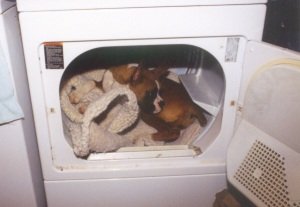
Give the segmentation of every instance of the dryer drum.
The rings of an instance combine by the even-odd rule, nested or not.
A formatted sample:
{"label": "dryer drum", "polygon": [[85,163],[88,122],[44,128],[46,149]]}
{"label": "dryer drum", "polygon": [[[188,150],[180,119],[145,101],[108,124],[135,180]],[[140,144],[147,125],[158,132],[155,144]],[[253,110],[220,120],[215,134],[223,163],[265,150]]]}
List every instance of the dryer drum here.
{"label": "dryer drum", "polygon": [[[142,67],[142,70],[163,70],[168,69],[169,72],[167,78],[179,85],[187,77],[197,77],[198,81],[206,77],[209,83],[205,88],[201,88],[200,98],[201,100],[199,105],[199,100],[193,100],[201,107],[201,102],[212,103],[213,107],[220,107],[224,93],[225,87],[224,75],[221,67],[217,60],[210,54],[206,51],[196,46],[175,44],[176,45],[156,45],[101,47],[89,50],[76,57],[67,67],[62,77],[60,85],[60,100],[62,112],[62,118],[65,137],[73,148],[74,152],[77,156],[83,157],[87,156],[91,151],[96,153],[121,151],[125,149],[137,151],[145,150],[150,147],[154,148],[163,146],[167,148],[171,146],[176,146],[180,145],[192,146],[193,141],[200,138],[214,122],[216,113],[211,113],[210,109],[204,107],[203,113],[208,123],[206,126],[202,127],[197,119],[187,126],[180,130],[180,136],[174,141],[169,142],[152,140],[152,135],[158,131],[142,120],[139,114],[141,110],[137,104],[136,97],[131,96],[133,93],[128,84],[116,80],[111,72],[111,68],[125,67]],[[194,91],[203,86],[203,84],[195,84],[191,87],[188,83],[182,83],[189,94],[192,89]],[[210,94],[213,89],[208,87],[213,84],[218,85],[217,94]],[[87,116],[90,116],[90,121],[86,123]],[[170,90],[163,93],[175,93]],[[112,125],[119,126],[112,130]],[[87,115],[86,112],[91,113],[92,110],[94,114]],[[207,94],[201,97],[205,90]],[[211,80],[211,76],[218,77]],[[213,83],[214,79],[220,83]],[[87,134],[83,135],[86,130]]]}

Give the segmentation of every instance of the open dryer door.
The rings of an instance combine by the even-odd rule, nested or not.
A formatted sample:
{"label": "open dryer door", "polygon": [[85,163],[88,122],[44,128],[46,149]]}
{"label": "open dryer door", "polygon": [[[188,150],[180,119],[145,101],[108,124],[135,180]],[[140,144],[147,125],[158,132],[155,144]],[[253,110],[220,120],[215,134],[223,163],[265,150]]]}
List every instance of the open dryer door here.
{"label": "open dryer door", "polygon": [[240,110],[241,114],[237,129],[228,150],[227,163],[227,170],[229,182],[233,185],[258,206],[285,207],[285,206],[300,207],[300,94],[300,55],[284,49],[263,43],[253,42],[249,42],[246,51],[243,77],[240,96]]}

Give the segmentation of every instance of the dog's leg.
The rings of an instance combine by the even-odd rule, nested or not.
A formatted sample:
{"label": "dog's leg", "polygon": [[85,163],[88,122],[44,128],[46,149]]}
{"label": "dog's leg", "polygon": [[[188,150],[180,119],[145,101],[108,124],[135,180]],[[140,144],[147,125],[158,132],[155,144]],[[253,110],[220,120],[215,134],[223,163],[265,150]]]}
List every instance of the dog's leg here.
{"label": "dog's leg", "polygon": [[152,135],[152,139],[156,141],[161,141],[170,142],[174,141],[179,138],[180,134],[180,129],[178,128],[168,128],[170,129],[166,129],[163,131],[159,131],[153,134]]}
{"label": "dog's leg", "polygon": [[176,140],[180,135],[180,130],[178,127],[174,127],[160,119],[154,115],[145,113],[142,113],[141,116],[142,120],[147,124],[156,129],[157,131],[156,133],[152,134],[152,139],[156,141],[160,141],[171,142]]}

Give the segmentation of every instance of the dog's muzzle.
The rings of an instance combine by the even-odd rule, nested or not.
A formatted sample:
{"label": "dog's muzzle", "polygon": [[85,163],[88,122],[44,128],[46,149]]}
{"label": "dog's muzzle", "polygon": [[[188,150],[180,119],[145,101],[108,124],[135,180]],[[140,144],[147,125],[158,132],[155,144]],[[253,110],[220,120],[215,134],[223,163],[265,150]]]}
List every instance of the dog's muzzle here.
{"label": "dog's muzzle", "polygon": [[154,101],[154,103],[153,103],[155,108],[153,112],[155,114],[160,112],[165,104],[162,98],[159,94],[160,86],[158,81],[155,81],[156,84],[158,89],[157,95]]}

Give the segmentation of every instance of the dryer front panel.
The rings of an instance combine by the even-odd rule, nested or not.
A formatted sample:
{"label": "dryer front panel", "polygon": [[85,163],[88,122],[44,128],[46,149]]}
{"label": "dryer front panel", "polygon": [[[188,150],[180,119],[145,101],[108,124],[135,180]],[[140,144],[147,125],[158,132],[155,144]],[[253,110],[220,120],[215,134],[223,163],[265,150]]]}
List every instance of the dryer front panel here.
{"label": "dryer front panel", "polygon": [[[153,176],[212,173],[225,173],[225,157],[226,147],[232,133],[236,109],[245,40],[252,39],[261,40],[265,11],[265,0],[246,0],[237,4],[235,0],[228,2],[218,1],[196,1],[186,3],[182,1],[171,2],[140,2],[125,8],[114,2],[94,2],[88,5],[93,7],[88,9],[78,2],[70,4],[63,0],[58,4],[54,3],[30,4],[20,1],[20,11],[19,16],[25,57],[34,113],[36,129],[43,170],[46,179],[86,179],[86,174],[93,178],[129,177],[136,176]],[[77,158],[74,154],[70,142],[63,132],[62,113],[60,106],[59,93],[62,78],[72,62],[86,52],[97,48],[134,47],[146,46],[148,48],[155,45],[186,45],[192,48],[200,48],[191,51],[200,51],[201,56],[206,60],[201,63],[203,67],[210,68],[195,75],[200,79],[193,75],[177,74],[185,85],[188,92],[195,102],[207,111],[209,122],[202,136],[197,136],[189,144],[170,146],[170,150],[162,150],[156,151],[152,149],[148,152],[123,152],[111,154],[106,153],[89,161]],[[192,90],[199,80],[203,89],[199,94]],[[192,156],[201,157],[205,165]],[[207,89],[213,96],[204,96]],[[175,72],[179,73],[185,70],[175,68]]]}

